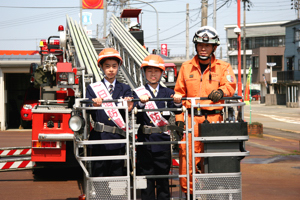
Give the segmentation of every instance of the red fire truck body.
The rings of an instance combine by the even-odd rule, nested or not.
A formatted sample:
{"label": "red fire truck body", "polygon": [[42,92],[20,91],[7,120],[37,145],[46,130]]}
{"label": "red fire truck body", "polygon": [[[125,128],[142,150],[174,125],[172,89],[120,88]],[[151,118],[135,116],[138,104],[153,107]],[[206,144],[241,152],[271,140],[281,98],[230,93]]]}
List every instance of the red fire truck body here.
{"label": "red fire truck body", "polygon": [[[46,113],[41,111],[41,113],[37,112],[33,113],[32,130],[32,161],[37,162],[66,162],[66,141],[55,140],[45,141],[39,139],[44,135],[58,135],[63,133],[68,134],[73,134],[73,131],[69,127],[68,122],[71,116],[70,112],[61,113],[57,113],[53,111],[52,113]],[[53,121],[53,127],[48,127],[49,122],[52,123]]]}
{"label": "red fire truck body", "polygon": [[[75,98],[74,88],[78,87],[79,80],[77,75],[77,69],[73,67],[71,63],[65,61],[65,52],[62,45],[61,37],[55,36],[48,37],[48,43],[45,39],[40,42],[40,46],[41,64],[39,65],[39,69],[34,72],[35,79],[38,78],[44,82],[38,84],[41,92],[40,95],[40,105],[38,105],[32,109],[32,151],[31,160],[35,162],[37,166],[39,165],[48,166],[45,163],[51,164],[59,162],[68,162],[63,166],[68,166],[69,163],[68,156],[69,155],[74,157],[73,150],[73,139],[74,133],[69,126],[69,119],[71,118],[73,102]],[[36,75],[38,70],[40,71],[42,75]],[[54,39],[52,38],[59,38],[60,40]]]}

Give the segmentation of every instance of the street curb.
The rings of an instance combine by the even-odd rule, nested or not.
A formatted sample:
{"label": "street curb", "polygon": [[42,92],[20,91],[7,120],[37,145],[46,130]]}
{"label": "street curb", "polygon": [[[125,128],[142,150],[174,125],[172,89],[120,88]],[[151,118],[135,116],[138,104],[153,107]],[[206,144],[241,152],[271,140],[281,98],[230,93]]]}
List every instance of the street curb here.
{"label": "street curb", "polygon": [[268,127],[263,125],[263,128],[275,129],[276,130],[288,132],[300,134],[300,131],[289,130],[285,129],[276,128],[272,127]]}
{"label": "street curb", "polygon": [[[281,154],[290,154],[291,152],[284,150],[272,147],[267,146],[252,142],[248,141],[247,140],[246,145],[247,145],[258,148],[264,149],[270,151],[274,151]],[[251,157],[251,152],[250,155]]]}

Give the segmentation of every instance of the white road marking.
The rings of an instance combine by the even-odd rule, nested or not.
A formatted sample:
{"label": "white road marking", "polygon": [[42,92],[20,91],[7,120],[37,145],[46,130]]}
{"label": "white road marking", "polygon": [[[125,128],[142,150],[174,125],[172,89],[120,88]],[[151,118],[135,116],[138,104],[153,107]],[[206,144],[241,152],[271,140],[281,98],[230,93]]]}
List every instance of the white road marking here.
{"label": "white road marking", "polygon": [[290,117],[283,117],[275,115],[259,114],[257,114],[263,116],[268,117],[275,120],[287,123],[296,124],[300,124],[300,120],[299,118],[297,119]]}

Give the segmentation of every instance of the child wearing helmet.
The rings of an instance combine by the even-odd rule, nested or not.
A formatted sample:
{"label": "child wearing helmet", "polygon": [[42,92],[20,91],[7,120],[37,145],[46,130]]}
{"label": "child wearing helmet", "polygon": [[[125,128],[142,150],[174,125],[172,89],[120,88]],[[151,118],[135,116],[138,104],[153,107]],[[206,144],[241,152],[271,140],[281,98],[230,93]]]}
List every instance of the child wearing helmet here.
{"label": "child wearing helmet", "polygon": [[[207,97],[211,100],[196,100],[196,103],[205,104],[220,104],[225,102],[220,100],[223,96],[226,97],[233,96],[236,88],[236,79],[233,71],[229,63],[216,59],[214,53],[217,47],[220,43],[217,31],[213,28],[208,26],[203,26],[194,35],[193,40],[197,54],[190,60],[183,63],[180,70],[175,87],[175,93],[183,97]],[[193,194],[192,175],[192,152],[191,137],[189,137],[189,158],[186,158],[187,149],[185,145],[181,144],[179,153],[180,161],[180,174],[190,174],[190,183],[188,183],[186,178],[180,178],[181,187],[184,193],[187,193],[187,184],[190,184],[190,194]],[[194,129],[195,137],[199,136],[198,129],[198,124],[203,123],[206,115],[209,122],[215,121],[214,122],[223,120],[221,112],[223,108],[221,105],[217,107],[202,107],[200,112],[195,111],[194,123],[195,123]],[[188,101],[183,101],[182,103],[189,111],[188,119],[189,123],[188,125],[191,129],[191,103]],[[194,149],[195,153],[200,153],[203,148],[203,144],[197,140],[194,144]],[[176,121],[179,126],[184,126],[184,118],[183,114],[176,115]],[[197,157],[195,163],[199,171],[204,170],[201,166],[202,161],[201,158]],[[189,169],[186,169],[186,165],[187,159],[189,162]],[[185,141],[185,136],[182,140]]]}
{"label": "child wearing helmet", "polygon": [[[131,89],[128,85],[121,83],[116,80],[116,76],[123,61],[118,51],[112,48],[106,48],[99,53],[98,65],[104,74],[104,78],[100,81],[87,86],[86,97],[93,101],[93,107],[102,106],[103,99],[118,99],[122,98],[126,100],[132,99],[132,94]],[[93,121],[95,122],[94,127],[90,134],[89,140],[100,140],[123,139],[127,136],[124,131],[125,124],[124,120],[125,112],[123,109],[118,110],[114,109],[108,110],[108,109],[90,110]],[[122,176],[123,174],[124,160],[104,160],[102,161],[96,161],[92,162],[92,177],[115,176]],[[125,154],[125,144],[103,144],[99,145],[92,145],[91,154],[94,156],[100,156],[123,155]],[[133,102],[128,101],[129,110],[133,109]],[[117,106],[113,103],[112,103],[104,106]]]}
{"label": "child wearing helmet", "polygon": [[[166,108],[164,107],[173,108],[181,108],[181,95],[174,95],[174,91],[159,84],[165,68],[163,59],[158,55],[149,55],[143,60],[141,67],[142,73],[146,80],[146,85],[140,87],[134,90],[134,98],[139,98],[140,102],[135,103],[136,108]],[[171,155],[170,144],[163,144],[159,145],[147,145],[137,146],[137,175],[168,175],[170,170],[171,160]],[[170,131],[165,130],[167,125],[168,125],[169,113],[165,112],[162,114],[159,112],[140,112],[137,117],[137,122],[140,126],[138,132],[138,142],[145,142],[170,141]],[[143,200],[148,199],[170,199],[169,184],[168,178],[159,178],[155,179],[147,179],[147,188],[141,190],[141,197]],[[175,100],[166,102],[162,101],[149,101],[149,98],[170,98],[171,96]],[[155,184],[157,189],[155,197]]]}

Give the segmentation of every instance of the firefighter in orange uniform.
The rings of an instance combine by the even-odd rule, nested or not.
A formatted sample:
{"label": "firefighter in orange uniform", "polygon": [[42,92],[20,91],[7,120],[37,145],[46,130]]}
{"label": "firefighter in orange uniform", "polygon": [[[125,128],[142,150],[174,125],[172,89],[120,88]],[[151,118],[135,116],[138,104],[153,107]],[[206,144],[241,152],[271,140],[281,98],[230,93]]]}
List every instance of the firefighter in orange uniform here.
{"label": "firefighter in orange uniform", "polygon": [[[233,71],[229,63],[216,59],[213,53],[214,53],[217,47],[220,43],[218,35],[214,28],[207,26],[202,26],[195,34],[193,40],[197,54],[194,58],[182,64],[175,87],[175,91],[176,95],[180,95],[183,97],[207,97],[211,100],[196,100],[196,103],[205,104],[220,104],[225,102],[220,98],[225,97],[233,96],[236,89],[236,79]],[[199,136],[198,129],[198,124],[203,123],[206,114],[208,122],[214,122],[223,120],[222,113],[223,107],[219,106],[217,107],[201,107],[201,109],[195,109],[195,115],[194,120],[195,124],[194,129],[195,136]],[[180,144],[180,174],[186,174],[186,144]],[[189,136],[189,170],[188,170],[190,177],[190,194],[193,194],[192,179],[192,149],[191,136]],[[191,100],[187,100],[182,103],[189,110],[188,122],[189,129],[191,127],[191,118],[190,114],[191,110]],[[176,116],[176,122],[178,126],[183,127],[184,125],[184,118],[183,113]],[[187,193],[187,178],[180,178],[180,182],[183,192]],[[195,153],[200,153],[204,145],[200,142],[195,142]],[[195,161],[196,169],[201,170],[201,158],[197,157]],[[185,136],[184,134],[182,141],[185,141]]]}

